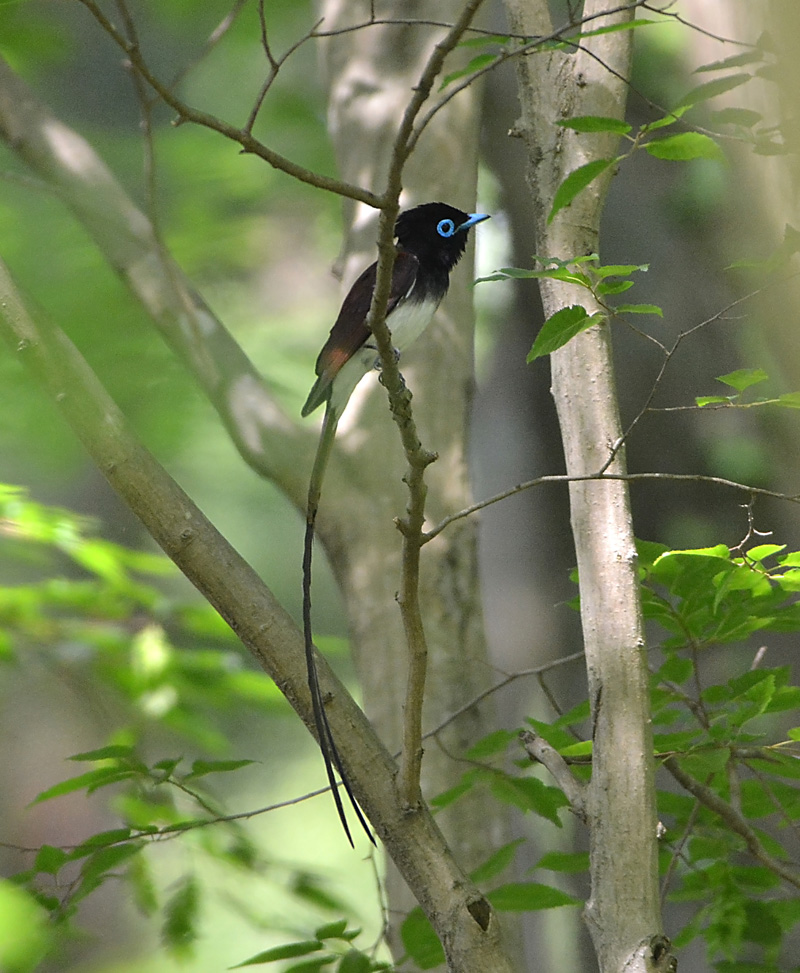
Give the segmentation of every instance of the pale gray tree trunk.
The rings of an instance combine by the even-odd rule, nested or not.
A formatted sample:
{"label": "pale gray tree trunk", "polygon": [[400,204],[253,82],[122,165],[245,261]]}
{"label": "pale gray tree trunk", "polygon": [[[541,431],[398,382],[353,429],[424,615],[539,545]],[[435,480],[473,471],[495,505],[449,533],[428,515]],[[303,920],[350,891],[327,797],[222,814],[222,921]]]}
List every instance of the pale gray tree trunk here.
{"label": "pale gray tree trunk", "polygon": [[[396,752],[401,742],[407,659],[401,618],[395,600],[400,574],[400,538],[392,520],[404,513],[408,494],[401,480],[406,464],[387,408],[386,394],[372,377],[355,393],[341,426],[322,498],[318,527],[343,593],[367,713],[389,748]],[[329,94],[329,127],[342,177],[381,193],[398,124],[426,62],[444,30],[390,24],[328,38],[322,49]],[[423,445],[440,456],[428,470],[428,520],[431,524],[471,503],[467,464],[467,426],[474,385],[472,282],[472,248],[452,276],[449,294],[428,332],[405,354],[400,367],[414,395],[413,406]],[[433,728],[491,684],[477,576],[476,523],[469,519],[451,526],[423,549],[421,596],[429,653],[424,729]],[[423,135],[404,169],[402,206],[441,199],[468,211],[474,209],[477,182],[479,89],[473,86],[451,101]],[[477,790],[450,807],[437,819],[461,865],[469,871],[508,839],[505,809]],[[492,702],[467,713],[427,746],[423,763],[423,793],[428,799],[458,782],[465,767],[451,758],[497,727]],[[349,232],[340,261],[344,290],[374,256],[376,214],[363,205],[345,203]],[[369,19],[370,3],[329,0],[321,5],[325,30],[339,28]],[[453,22],[463,6],[457,1],[397,4],[391,14],[396,17]],[[414,905],[405,884],[391,867],[387,878],[390,908],[395,916]],[[391,943],[399,946],[394,928]]]}
{"label": "pale gray tree trunk", "polygon": [[[632,523],[627,488],[621,481],[572,483],[570,490],[571,520],[580,578],[581,614],[593,724],[594,751],[591,782],[582,794],[562,766],[560,780],[577,811],[584,814],[590,831],[592,892],[585,913],[602,973],[652,970],[669,961],[668,946],[662,936],[657,877],[656,822],[648,685]],[[586,40],[582,46],[596,54],[552,52],[517,60],[521,108],[520,130],[529,153],[529,183],[536,214],[537,253],[562,260],[600,251],[599,224],[608,180],[597,180],[549,223],[548,216],[557,187],[571,171],[588,162],[615,154],[616,137],[579,135],[554,125],[561,118],[584,115],[623,117],[626,97],[625,79],[629,76],[632,33],[626,30]],[[551,356],[552,390],[557,407],[568,473],[577,476],[595,473],[603,467],[621,434],[608,326],[601,324],[578,336]],[[545,0],[506,0],[512,30],[529,36],[549,34],[551,27]],[[600,310],[584,290],[548,279],[540,286],[546,315],[578,302],[590,313]],[[584,18],[618,5],[605,0],[587,0]],[[620,451],[608,472],[624,473],[624,454]],[[633,15],[628,10],[609,19],[620,21]]]}

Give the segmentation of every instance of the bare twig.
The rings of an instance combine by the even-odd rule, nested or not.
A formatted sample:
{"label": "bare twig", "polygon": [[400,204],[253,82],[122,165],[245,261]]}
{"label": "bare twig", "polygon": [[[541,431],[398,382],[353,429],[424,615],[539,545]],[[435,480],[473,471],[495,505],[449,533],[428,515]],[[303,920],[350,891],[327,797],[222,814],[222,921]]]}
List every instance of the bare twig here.
{"label": "bare twig", "polygon": [[[143,522],[157,542],[227,622],[275,682],[310,729],[315,725],[306,676],[302,634],[268,589],[132,434],[122,415],[75,347],[60,330],[30,316],[4,267],[0,263],[0,335],[60,409],[111,484]],[[329,716],[349,768],[353,768],[358,801],[367,811],[390,854],[459,968],[510,973],[511,967],[500,946],[498,925],[487,901],[455,861],[426,807],[411,816],[404,813],[396,783],[397,767],[360,709],[321,658],[318,663],[324,691],[330,695]],[[471,909],[477,902],[488,924],[477,924]],[[430,861],[439,863],[431,872]]]}
{"label": "bare twig", "polygon": [[701,801],[696,800],[688,817],[684,828],[677,845],[672,847],[673,853],[662,880],[660,894],[662,908],[666,900],[672,876],[679,859],[686,861],[683,850],[691,835],[697,817],[702,807]]}
{"label": "bare twig", "polygon": [[765,848],[755,832],[736,809],[708,787],[698,781],[682,769],[677,759],[672,756],[663,761],[663,765],[681,785],[707,808],[717,814],[726,824],[730,830],[742,837],[751,855],[776,874],[795,887],[800,888],[800,872],[772,856]]}
{"label": "bare twig", "polygon": [[[571,43],[569,33],[579,31],[594,20],[643,5],[646,0],[633,0],[603,12],[589,15],[577,22],[573,20],[546,35],[531,37],[512,33],[502,35],[510,39],[523,41],[520,45],[512,49],[501,51],[493,61],[475,70],[450,88],[425,114],[416,126],[410,141],[410,148],[413,148],[424,130],[435,115],[453,98],[463,90],[473,84],[481,77],[509,60],[530,55],[543,46],[555,42]],[[575,49],[582,47],[579,43],[574,42]],[[630,88],[630,82],[625,78],[625,82]],[[610,71],[607,65],[602,65]]]}
{"label": "bare twig", "polygon": [[583,821],[587,821],[587,814],[585,802],[586,785],[575,777],[565,760],[545,739],[531,729],[526,729],[520,732],[520,739],[526,751],[532,760],[542,763],[551,774],[567,798],[574,813]]}
{"label": "bare twig", "polygon": [[192,108],[181,99],[152,73],[138,48],[132,46],[102,11],[94,0],[79,0],[89,11],[108,35],[128,56],[133,66],[161,99],[177,113],[179,123],[188,121],[213,130],[239,144],[245,153],[254,154],[272,166],[304,183],[362,202],[369,206],[380,208],[382,200],[374,194],[362,188],[305,168],[269,148],[244,128],[238,128],[208,113]]}
{"label": "bare twig", "polygon": [[642,8],[652,13],[671,19],[680,24],[698,33],[725,44],[730,44],[745,48],[755,49],[757,45],[716,34],[694,23],[689,21],[678,13],[674,11],[659,8],[654,6],[648,1],[641,4]]}
{"label": "bare twig", "polygon": [[210,34],[197,55],[183,66],[172,78],[168,86],[174,90],[199,63],[206,58],[232,27],[248,0],[235,0],[232,8]]}
{"label": "bare twig", "polygon": [[408,808],[418,807],[420,798],[420,776],[422,752],[422,711],[427,665],[427,646],[419,602],[419,558],[422,545],[426,489],[423,470],[436,458],[420,442],[410,405],[411,397],[401,376],[385,318],[394,259],[393,232],[398,212],[403,168],[410,153],[415,121],[428,97],[448,55],[460,40],[483,0],[468,0],[456,22],[431,53],[405,110],[394,141],[379,222],[379,257],[375,289],[367,322],[374,336],[382,366],[381,380],[387,389],[391,411],[399,430],[409,468],[406,478],[410,498],[405,519],[398,521],[403,537],[401,588],[399,600],[409,654],[409,672],[404,713],[403,756],[401,767],[401,792]]}
{"label": "bare twig", "polygon": [[788,494],[757,487],[720,477],[703,474],[687,474],[659,472],[651,472],[616,474],[598,472],[593,474],[570,476],[566,474],[544,475],[521,483],[472,505],[444,518],[424,535],[424,542],[430,541],[452,523],[531,488],[552,484],[567,484],[581,481],[607,479],[634,482],[652,480],[700,483],[719,486],[761,496],[769,497],[793,503],[800,503],[800,494]]}
{"label": "bare twig", "polygon": [[659,371],[642,406],[623,432],[619,442],[614,444],[607,465],[611,463],[628,438],[647,412],[656,411],[651,409],[652,403],[661,385],[668,367],[672,359],[685,339],[701,329],[720,320],[724,320],[729,311],[762,293],[765,288],[761,287],[732,301],[726,306],[701,322],[679,333],[669,349],[647,334],[649,339],[659,345],[664,355]]}
{"label": "bare twig", "polygon": [[[67,205],[95,242],[110,266],[117,271],[212,402],[245,461],[263,476],[273,477],[298,504],[304,491],[300,481],[288,482],[285,475],[295,467],[298,450],[310,448],[315,435],[289,421],[265,386],[262,376],[159,242],[151,221],[137,208],[87,141],[54,117],[0,57],[0,136],[26,165]],[[295,457],[283,467],[285,457]]]}
{"label": "bare twig", "polygon": [[324,21],[319,19],[310,30],[296,41],[277,59],[273,53],[269,41],[264,4],[264,0],[259,0],[258,8],[260,21],[262,46],[270,66],[270,70],[257,96],[253,107],[244,127],[245,132],[251,133],[266,96],[276,79],[281,68],[289,58],[302,46],[308,41],[316,36],[316,28]]}
{"label": "bare twig", "polygon": [[448,726],[490,696],[516,681],[529,676],[538,676],[561,666],[584,658],[584,653],[579,651],[533,668],[523,670],[506,675],[501,681],[485,690],[463,705],[433,729],[424,734],[423,739],[428,739],[437,735]]}

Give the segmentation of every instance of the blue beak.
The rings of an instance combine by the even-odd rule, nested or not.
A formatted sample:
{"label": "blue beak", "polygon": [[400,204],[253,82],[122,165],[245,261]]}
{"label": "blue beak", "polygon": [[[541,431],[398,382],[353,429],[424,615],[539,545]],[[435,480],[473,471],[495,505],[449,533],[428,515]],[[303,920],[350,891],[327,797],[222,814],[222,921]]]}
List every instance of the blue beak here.
{"label": "blue beak", "polygon": [[455,232],[465,231],[477,224],[490,218],[490,214],[473,213],[475,214],[470,214],[469,218],[463,223],[457,227]]}

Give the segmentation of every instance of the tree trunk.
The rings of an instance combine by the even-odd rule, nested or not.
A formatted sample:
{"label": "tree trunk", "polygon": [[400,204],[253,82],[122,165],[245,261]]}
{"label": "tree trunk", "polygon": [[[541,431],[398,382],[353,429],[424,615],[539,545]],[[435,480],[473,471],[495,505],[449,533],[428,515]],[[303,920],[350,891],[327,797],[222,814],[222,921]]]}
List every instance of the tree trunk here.
{"label": "tree trunk", "polygon": [[[321,502],[319,530],[343,593],[368,716],[391,751],[400,749],[407,661],[404,633],[395,599],[400,577],[400,537],[392,521],[404,513],[408,494],[401,480],[406,463],[386,405],[386,394],[374,379],[367,379],[353,397],[340,428]],[[382,192],[396,129],[425,63],[444,31],[427,27],[377,26],[329,39],[322,48],[329,89],[329,127],[342,177]],[[437,451],[440,459],[427,469],[429,525],[471,503],[467,465],[467,426],[474,385],[472,291],[472,248],[452,276],[449,295],[426,334],[403,356],[400,367],[414,396],[413,407],[424,447]],[[491,683],[477,580],[476,523],[469,518],[451,526],[423,549],[420,593],[429,653],[424,730],[435,727]],[[474,209],[477,179],[479,91],[473,86],[451,101],[422,136],[404,171],[402,206],[441,199],[468,211]],[[486,794],[476,791],[455,803],[437,818],[459,862],[468,872],[508,840],[506,814]],[[428,746],[423,762],[423,793],[427,799],[457,783],[465,768],[451,758],[497,727],[492,702],[464,715]],[[376,214],[364,206],[345,202],[349,234],[341,258],[344,289],[374,256]],[[369,19],[369,2],[342,4],[332,0],[322,6],[327,30]],[[450,0],[444,3],[406,4],[401,16],[453,22],[463,5]],[[413,904],[405,884],[392,869],[387,877],[390,912],[404,914]],[[402,953],[394,928],[390,937],[397,956]]]}
{"label": "tree trunk", "polygon": [[[648,685],[632,523],[627,488],[622,481],[573,483],[570,488],[571,520],[580,578],[581,613],[592,713],[594,747],[592,777],[583,801],[591,840],[591,896],[585,912],[602,973],[651,969],[669,954],[661,933],[657,875],[656,822]],[[564,260],[599,251],[599,223],[608,180],[597,180],[549,223],[548,216],[557,187],[571,171],[592,160],[613,156],[617,137],[578,134],[554,125],[559,118],[584,115],[623,117],[632,35],[628,30],[587,39],[582,44],[597,56],[596,60],[584,53],[543,53],[517,60],[522,113],[520,127],[529,155],[529,183],[536,210],[537,253]],[[600,471],[621,435],[608,326],[604,323],[583,333],[551,356],[552,390],[558,411],[568,474],[578,476]],[[545,2],[506,0],[512,31],[530,36],[548,34],[551,28]],[[581,303],[590,314],[600,310],[583,291],[562,282],[544,280],[540,289],[546,316],[574,303]],[[606,0],[589,0],[584,7],[584,18],[616,5]],[[592,23],[594,27],[631,18],[632,10]],[[624,473],[624,454],[619,451],[609,472]]]}

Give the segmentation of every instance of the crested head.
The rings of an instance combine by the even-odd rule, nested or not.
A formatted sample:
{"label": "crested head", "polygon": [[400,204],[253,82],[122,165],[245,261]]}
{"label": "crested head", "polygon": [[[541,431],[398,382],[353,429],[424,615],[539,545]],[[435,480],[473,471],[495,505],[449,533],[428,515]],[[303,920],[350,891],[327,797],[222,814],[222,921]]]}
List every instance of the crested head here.
{"label": "crested head", "polygon": [[422,261],[438,263],[449,272],[463,255],[467,243],[469,229],[477,223],[489,218],[486,214],[469,214],[442,202],[432,202],[417,206],[400,214],[395,225],[395,234],[400,248],[413,254]]}

